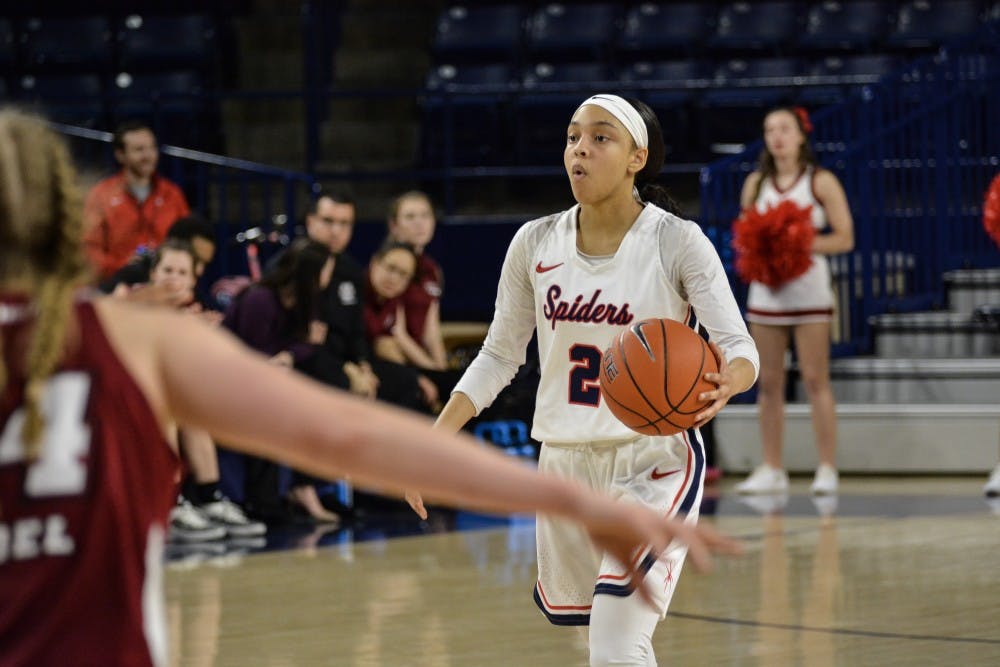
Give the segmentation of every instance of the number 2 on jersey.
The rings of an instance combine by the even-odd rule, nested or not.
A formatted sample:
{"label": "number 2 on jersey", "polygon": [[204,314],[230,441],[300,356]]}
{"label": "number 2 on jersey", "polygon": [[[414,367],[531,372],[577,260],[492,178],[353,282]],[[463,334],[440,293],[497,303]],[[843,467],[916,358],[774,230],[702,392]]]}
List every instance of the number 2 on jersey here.
{"label": "number 2 on jersey", "polygon": [[569,350],[569,358],[574,367],[570,370],[569,385],[569,403],[592,407],[597,407],[600,403],[600,395],[599,379],[602,351],[593,345],[575,344]]}
{"label": "number 2 on jersey", "polygon": [[[47,381],[42,401],[42,411],[45,416],[45,425],[39,458],[30,464],[25,481],[25,495],[35,498],[79,494],[85,490],[87,470],[83,457],[90,451],[90,430],[84,419],[90,391],[90,377],[84,372],[64,372],[55,375]],[[0,465],[19,463],[25,459],[25,448],[22,435],[26,412],[22,406],[10,414],[0,438]]]}

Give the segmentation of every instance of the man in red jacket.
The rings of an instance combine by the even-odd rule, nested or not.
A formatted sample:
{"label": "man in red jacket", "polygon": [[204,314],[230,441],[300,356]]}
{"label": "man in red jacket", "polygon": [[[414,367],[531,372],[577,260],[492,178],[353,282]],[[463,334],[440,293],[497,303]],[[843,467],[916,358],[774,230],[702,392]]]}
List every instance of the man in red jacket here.
{"label": "man in red jacket", "polygon": [[120,172],[101,181],[88,193],[84,209],[85,243],[90,258],[101,278],[106,278],[126,264],[140,246],[155,247],[162,243],[168,229],[178,218],[189,214],[190,209],[183,193],[177,185],[156,172],[159,156],[156,138],[150,128],[141,122],[132,121],[119,126],[113,137],[114,155],[123,168]]}

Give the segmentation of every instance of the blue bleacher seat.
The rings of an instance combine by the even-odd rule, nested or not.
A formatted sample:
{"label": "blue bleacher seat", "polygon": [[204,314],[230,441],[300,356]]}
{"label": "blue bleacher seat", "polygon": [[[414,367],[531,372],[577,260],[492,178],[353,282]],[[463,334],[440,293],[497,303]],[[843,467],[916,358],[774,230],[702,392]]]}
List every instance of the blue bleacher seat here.
{"label": "blue bleacher seat", "polygon": [[841,56],[832,56],[821,59],[811,67],[808,74],[818,76],[829,76],[852,77],[853,81],[848,83],[860,84],[876,82],[880,77],[896,69],[900,63],[899,57],[889,54],[873,54],[869,55]]}
{"label": "blue bleacher seat", "polygon": [[621,73],[621,78],[623,82],[635,85],[653,91],[658,87],[680,88],[684,87],[690,90],[684,91],[685,99],[689,98],[695,88],[693,84],[704,83],[714,75],[704,60],[695,59],[685,60],[639,61],[626,66]]}
{"label": "blue bleacher seat", "polygon": [[819,106],[838,103],[846,99],[852,89],[875,82],[881,77],[896,69],[900,63],[898,58],[890,54],[874,54],[851,56],[830,56],[819,60],[808,68],[808,75],[814,77],[837,77],[843,81],[832,83],[821,83],[800,88],[798,99],[800,103],[809,106]]}
{"label": "blue bleacher seat", "polygon": [[523,93],[518,99],[517,104],[519,108],[546,108],[557,107],[563,110],[564,122],[568,122],[569,114],[572,110],[565,107],[581,100],[595,92],[604,92],[608,86],[601,83],[609,81],[610,75],[609,67],[602,62],[588,62],[586,63],[538,63],[525,69],[521,81]]}
{"label": "blue bleacher seat", "polygon": [[637,88],[636,95],[648,102],[655,99],[662,105],[683,104],[693,99],[699,87],[703,87],[712,76],[710,69],[703,61],[696,59],[687,60],[657,61],[639,61],[626,66],[620,73],[621,82]]}
{"label": "blue bleacher seat", "polygon": [[448,64],[436,67],[429,72],[425,85],[428,92],[447,92],[447,96],[428,94],[422,101],[424,118],[422,123],[424,160],[429,164],[439,165],[446,159],[446,129],[449,119],[452,130],[452,159],[457,166],[493,164],[509,159],[509,141],[504,135],[505,103],[506,95],[515,82],[512,68],[506,64],[476,64],[454,65]]}
{"label": "blue bleacher seat", "polygon": [[709,47],[733,50],[776,50],[792,42],[799,29],[800,6],[796,2],[784,1],[772,1],[755,3],[735,2],[725,5],[720,10],[714,35],[709,38]]}
{"label": "blue bleacher seat", "polygon": [[972,33],[979,27],[981,19],[980,4],[977,0],[912,0],[902,4],[896,16],[895,26],[891,29],[885,44],[891,48],[918,49],[933,47],[950,40]]}
{"label": "blue bleacher seat", "polygon": [[797,104],[810,108],[827,106],[841,103],[846,99],[849,93],[850,88],[840,85],[811,85],[800,88],[796,98]]}
{"label": "blue bleacher seat", "polygon": [[773,105],[789,95],[789,90],[797,83],[795,78],[805,76],[804,68],[798,60],[791,58],[763,58],[759,59],[734,59],[722,64],[716,69],[713,77],[716,87],[705,92],[701,101],[705,106],[732,107],[765,107]]}
{"label": "blue bleacher seat", "polygon": [[574,4],[550,3],[539,8],[530,17],[527,33],[527,48],[533,60],[552,60],[566,62],[588,59],[603,59],[617,30],[619,8],[613,4]]}
{"label": "blue bleacher seat", "polygon": [[169,67],[175,69],[183,67],[197,67],[210,61],[214,48],[215,29],[211,18],[200,15],[176,16],[149,16],[134,14],[123,19],[118,35],[120,52],[119,64],[123,69],[133,70],[150,67]]}
{"label": "blue bleacher seat", "polygon": [[820,51],[829,50],[844,50],[863,51],[869,49],[882,38],[888,26],[889,7],[882,0],[847,0],[843,2],[829,0],[814,5],[808,12],[805,26],[798,39],[798,48],[802,50]]}
{"label": "blue bleacher seat", "polygon": [[547,85],[573,84],[606,81],[609,73],[606,65],[601,62],[588,62],[586,63],[538,63],[526,69],[522,77],[522,84],[526,92],[542,89]]}
{"label": "blue bleacher seat", "polygon": [[623,52],[632,55],[649,56],[686,53],[701,45],[713,26],[715,18],[715,9],[709,4],[699,2],[663,3],[644,2],[629,9],[625,17],[623,30],[617,47]]}
{"label": "blue bleacher seat", "polygon": [[643,100],[655,111],[661,123],[669,156],[675,159],[689,155],[693,150],[691,129],[692,121],[690,106],[712,75],[709,66],[701,60],[690,59],[652,62],[641,61],[630,64],[621,71],[620,78],[629,94]]}
{"label": "blue bleacher seat", "polygon": [[199,96],[202,91],[202,79],[196,72],[188,71],[159,73],[135,73],[121,72],[114,77],[113,96],[114,112],[117,117],[147,116],[159,113],[178,114],[196,114],[203,104]]}
{"label": "blue bleacher seat", "polygon": [[804,67],[798,60],[790,58],[765,58],[761,59],[734,59],[717,66],[713,79],[715,87],[705,92],[699,100],[699,117],[702,146],[743,143],[759,138],[762,117],[769,108],[791,102],[795,92],[795,86],[805,74]]}
{"label": "blue bleacher seat", "polygon": [[522,35],[524,12],[519,4],[507,5],[479,6],[456,5],[445,10],[438,19],[433,47],[438,60],[480,60],[484,59],[498,61],[509,58],[517,52]]}
{"label": "blue bleacher seat", "polygon": [[199,73],[187,70],[171,72],[119,73],[113,78],[110,97],[112,116],[116,122],[136,118],[148,121],[161,142],[191,147],[198,147],[211,140],[217,119],[211,116],[211,107],[203,97],[203,80]]}
{"label": "blue bleacher seat", "polygon": [[0,19],[0,66],[5,70],[9,70],[12,66],[16,57],[14,31],[11,23],[6,19]]}
{"label": "blue bleacher seat", "polygon": [[495,64],[473,64],[455,65],[447,64],[436,67],[428,74],[426,86],[429,90],[442,90],[457,87],[486,86],[493,88],[502,88],[507,87],[516,82],[510,66],[505,63]]}
{"label": "blue bleacher seat", "polygon": [[618,88],[608,82],[610,71],[603,62],[581,63],[539,63],[526,69],[522,78],[523,94],[516,99],[516,133],[518,154],[521,161],[533,164],[549,164],[561,155],[561,149],[565,142],[565,131],[572,113],[580,102],[592,94]]}
{"label": "blue bleacher seat", "polygon": [[103,87],[100,75],[91,73],[77,74],[55,73],[26,74],[20,78],[17,94],[21,101],[39,105],[44,114],[51,119],[68,123],[93,127],[99,125],[103,119],[105,112]]}
{"label": "blue bleacher seat", "polygon": [[83,68],[92,71],[111,65],[112,58],[111,25],[104,17],[80,17],[76,18],[33,18],[26,21],[21,37],[25,62],[32,68],[60,67]]}

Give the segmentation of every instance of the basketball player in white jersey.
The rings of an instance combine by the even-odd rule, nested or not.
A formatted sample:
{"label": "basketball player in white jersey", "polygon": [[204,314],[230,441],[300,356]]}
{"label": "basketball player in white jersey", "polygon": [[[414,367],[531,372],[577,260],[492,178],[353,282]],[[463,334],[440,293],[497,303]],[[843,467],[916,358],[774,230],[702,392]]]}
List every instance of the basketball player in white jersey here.
{"label": "basketball player in white jersey", "polygon": [[325,387],[282,369],[199,320],[114,299],[96,299],[76,293],[88,274],[83,255],[83,227],[74,171],[64,144],[40,118],[0,108],[0,347],[0,536],[0,662],[6,666],[67,664],[148,665],[168,663],[159,570],[163,530],[173,498],[178,461],[164,437],[174,423],[206,429],[241,451],[267,457],[330,479],[349,475],[358,483],[385,489],[417,488],[482,511],[541,511],[579,522],[598,546],[614,553],[637,572],[629,557],[650,542],[663,551],[678,537],[689,543],[695,565],[708,566],[710,550],[732,551],[737,545],[711,530],[665,518],[641,506],[627,506],[585,487],[538,473],[461,437],[436,431],[415,415]]}
{"label": "basketball player in white jersey", "polygon": [[812,249],[812,265],[803,275],[775,288],[755,282],[750,285],[747,306],[747,321],[760,353],[761,367],[758,388],[758,405],[764,462],[736,489],[742,493],[781,494],[788,491],[788,478],[782,464],[785,380],[784,358],[791,337],[794,342],[801,376],[811,403],[813,424],[820,461],[810,490],[817,495],[835,494],[839,485],[835,462],[836,440],[836,414],[829,373],[830,331],[834,300],[827,255],[849,252],[854,244],[852,219],[844,191],[835,175],[819,167],[807,139],[811,124],[804,109],[781,107],[768,113],[764,121],[764,149],[761,154],[759,167],[745,181],[741,195],[741,209],[755,206],[760,212],[783,201],[792,201],[802,208],[812,206],[812,221],[817,230],[829,228],[829,232],[816,235]]}
{"label": "basketball player in white jersey", "polygon": [[[526,346],[537,328],[541,373],[532,436],[542,442],[540,469],[556,475],[574,478],[626,501],[642,503],[665,515],[684,515],[694,523],[699,509],[705,467],[704,452],[697,428],[669,437],[643,437],[621,424],[605,406],[598,382],[602,354],[616,333],[645,318],[668,317],[708,331],[715,353],[722,356],[719,373],[704,376],[718,387],[702,396],[712,404],[697,416],[699,427],[713,417],[733,395],[749,388],[756,378],[758,357],[715,250],[698,226],[663,209],[673,203],[662,189],[652,185],[663,165],[664,149],[660,124],[647,105],[610,94],[588,98],[574,113],[567,132],[564,162],[577,206],[527,223],[514,236],[502,268],[494,318],[482,350],[465,373],[438,419],[438,427],[455,431],[490,404],[525,360]],[[565,521],[539,517],[537,524],[538,579],[534,597],[543,614],[555,625],[588,626],[591,665],[655,665],[651,635],[665,613],[685,558],[685,547],[675,544],[657,559],[644,552],[636,554],[655,597],[650,605],[630,593],[635,581],[612,559],[588,546],[584,533]],[[418,495],[407,496],[418,513],[425,513]]]}

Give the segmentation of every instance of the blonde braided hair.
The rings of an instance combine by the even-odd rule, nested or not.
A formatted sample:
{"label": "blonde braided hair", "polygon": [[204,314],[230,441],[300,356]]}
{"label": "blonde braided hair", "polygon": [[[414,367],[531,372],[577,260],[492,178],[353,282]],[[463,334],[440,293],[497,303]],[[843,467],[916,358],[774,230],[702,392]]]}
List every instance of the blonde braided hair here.
{"label": "blonde braided hair", "polygon": [[[7,280],[25,275],[30,279],[35,320],[27,355],[24,405],[26,416],[23,435],[28,459],[37,458],[45,425],[42,405],[45,383],[63,356],[74,291],[87,274],[82,243],[82,199],[76,184],[76,175],[65,144],[41,119],[15,110],[0,110],[0,268],[0,279]],[[0,355],[0,390],[5,385],[9,375]]]}

